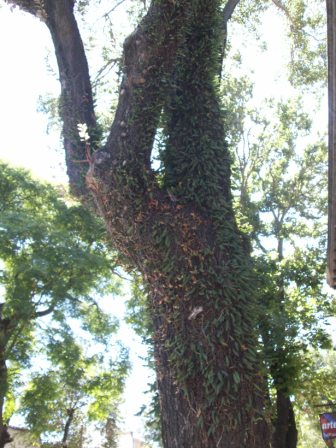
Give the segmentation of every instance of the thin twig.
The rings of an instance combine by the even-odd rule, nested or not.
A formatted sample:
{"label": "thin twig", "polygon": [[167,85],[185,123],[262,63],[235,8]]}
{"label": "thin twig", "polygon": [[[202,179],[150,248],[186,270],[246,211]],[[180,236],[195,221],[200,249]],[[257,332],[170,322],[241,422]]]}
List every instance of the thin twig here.
{"label": "thin twig", "polygon": [[113,6],[111,10],[109,10],[106,14],[105,12],[104,17],[108,16],[108,15],[116,10],[120,5],[126,1],[127,0],[120,0],[118,3]]}
{"label": "thin twig", "polygon": [[[117,63],[121,61],[121,58],[116,58],[114,59],[109,59],[106,63],[98,72],[92,84],[95,87],[101,79],[102,77],[107,75],[107,74]],[[108,72],[102,76],[103,72],[108,68],[109,68]]]}

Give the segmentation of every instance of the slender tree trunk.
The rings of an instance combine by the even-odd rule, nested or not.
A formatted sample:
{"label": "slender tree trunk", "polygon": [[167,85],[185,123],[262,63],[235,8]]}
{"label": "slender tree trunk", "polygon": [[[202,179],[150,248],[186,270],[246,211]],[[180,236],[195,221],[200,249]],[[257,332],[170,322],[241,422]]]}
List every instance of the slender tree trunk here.
{"label": "slender tree trunk", "polygon": [[276,404],[277,412],[276,420],[274,424],[273,443],[273,448],[296,448],[297,442],[297,432],[294,413],[293,406],[287,393],[283,393],[281,390],[277,390]]}
{"label": "slender tree trunk", "polygon": [[329,109],[329,122],[328,141],[329,165],[328,212],[328,254],[327,279],[328,283],[332,288],[336,288],[336,59],[335,55],[336,49],[336,6],[334,0],[326,0],[327,9],[328,51],[328,87]]}
{"label": "slender tree trunk", "polygon": [[0,346],[0,448],[4,448],[6,444],[11,441],[3,415],[4,408],[4,404],[7,391],[7,381],[8,383],[7,374],[7,368],[6,363],[4,357],[4,348]]}
{"label": "slender tree trunk", "polygon": [[[278,291],[277,295],[273,300],[277,300],[278,318],[279,324],[272,325],[279,325],[278,328],[269,329],[270,332],[274,331],[276,335],[276,341],[273,341],[274,346],[270,347],[274,353],[274,357],[276,361],[271,363],[270,372],[274,382],[274,386],[276,390],[276,415],[273,421],[273,425],[274,429],[272,443],[272,448],[296,448],[297,444],[297,431],[293,406],[289,396],[289,392],[285,384],[287,374],[286,369],[286,358],[287,354],[283,347],[286,347],[286,327],[281,324],[281,318],[286,312],[285,306],[286,298],[284,276],[280,273],[277,283]],[[277,237],[278,245],[277,250],[279,263],[283,260],[284,256],[283,251],[284,242],[281,236],[284,216],[277,221]],[[269,345],[269,341],[266,336],[264,343]]]}
{"label": "slender tree trunk", "polygon": [[6,444],[12,441],[8,431],[7,424],[4,420],[4,410],[5,400],[8,388],[8,371],[6,363],[6,347],[8,339],[8,328],[10,321],[9,319],[3,319],[3,304],[0,304],[0,448],[4,448]]}
{"label": "slender tree trunk", "polygon": [[75,409],[71,408],[67,410],[67,419],[64,428],[62,442],[62,448],[67,448],[68,444],[68,440],[70,428],[74,417]]}
{"label": "slender tree trunk", "polygon": [[[218,75],[220,0],[154,0],[140,25],[124,43],[124,77],[120,87],[119,103],[106,145],[92,155],[86,177],[74,161],[83,157],[83,145],[73,137],[77,131],[76,121],[85,115],[77,115],[76,120],[62,109],[66,145],[68,171],[73,188],[82,198],[92,192],[98,210],[105,220],[114,245],[128,264],[142,273],[150,298],[150,310],[154,326],[155,357],[161,405],[164,448],[269,448],[270,436],[264,414],[264,384],[259,369],[254,317],[255,293],[251,282],[249,257],[244,253],[242,239],[234,219],[230,188],[230,158],[225,142],[222,118],[217,96],[216,79]],[[84,107],[77,99],[83,96],[90,102],[89,81],[82,44],[72,13],[73,2],[64,0],[44,0],[44,17],[54,40],[62,85],[62,94],[74,105],[72,112]],[[151,156],[155,135],[163,121],[167,138],[164,160],[165,176],[159,180],[151,167]],[[35,15],[36,2],[17,0],[17,4]]]}
{"label": "slender tree trunk", "polygon": [[[6,444],[11,443],[12,439],[9,434],[7,426],[7,422],[5,422],[3,413],[4,411],[5,398],[7,393],[8,385],[8,376],[7,367],[5,359],[5,351],[4,347],[0,345],[0,448],[4,448]],[[1,328],[2,324],[0,321],[0,334],[2,330]]]}
{"label": "slender tree trunk", "polygon": [[297,429],[296,424],[294,409],[292,402],[289,399],[289,405],[288,426],[287,439],[286,441],[287,445],[285,445],[289,448],[296,448],[298,440],[298,433]]}

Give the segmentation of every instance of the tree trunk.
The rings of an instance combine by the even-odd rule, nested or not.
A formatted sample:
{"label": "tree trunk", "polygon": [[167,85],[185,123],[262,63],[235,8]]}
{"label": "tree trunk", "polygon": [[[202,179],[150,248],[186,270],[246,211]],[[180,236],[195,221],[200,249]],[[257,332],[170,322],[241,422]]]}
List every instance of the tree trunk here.
{"label": "tree trunk", "polygon": [[8,340],[8,328],[10,323],[10,319],[3,319],[3,305],[5,304],[0,304],[0,448],[4,448],[6,444],[10,443],[12,439],[9,434],[7,426],[7,423],[4,419],[4,411],[5,399],[7,394],[8,388],[8,371],[6,361],[6,348]]}
{"label": "tree trunk", "polygon": [[328,284],[334,289],[336,286],[336,60],[335,56],[336,48],[336,6],[334,0],[326,0],[327,9],[328,51],[328,87],[329,109],[328,154],[329,152],[329,181],[328,194],[329,198],[328,203],[328,254],[327,277]]}
{"label": "tree trunk", "polygon": [[76,409],[71,408],[67,410],[67,418],[64,429],[63,433],[62,444],[62,448],[67,448],[68,444],[68,440],[70,428],[73,421],[75,410]]}
{"label": "tree trunk", "polygon": [[[83,158],[83,145],[74,139],[77,119],[61,110],[64,127],[67,157],[70,181],[80,196],[87,195],[86,187],[91,191],[100,214],[104,217],[114,245],[118,249],[126,264],[141,271],[150,297],[150,309],[154,326],[155,357],[161,406],[164,448],[269,448],[270,436],[264,414],[264,384],[259,369],[254,317],[255,293],[251,282],[249,258],[244,252],[242,239],[234,219],[230,188],[230,159],[226,145],[216,83],[220,50],[219,37],[220,0],[154,0],[140,25],[124,43],[124,77],[120,87],[119,103],[106,145],[93,154],[86,177],[73,160]],[[62,85],[62,95],[66,94],[70,104],[84,95],[90,102],[89,81],[82,44],[72,13],[72,2],[64,0],[44,0],[44,17],[54,40]],[[151,156],[155,134],[163,125],[166,138],[163,178],[158,178],[151,167]],[[36,2],[17,0],[17,4],[36,15]],[[78,100],[73,111],[83,107]],[[77,91],[77,82],[70,81],[81,78]],[[72,94],[66,90],[70,84]]]}
{"label": "tree trunk", "polygon": [[[4,414],[3,416],[5,400],[7,392],[8,386],[8,376],[7,367],[5,359],[5,351],[3,347],[0,347],[0,448],[4,448],[6,444],[10,443],[13,439],[11,438],[7,427],[7,423],[4,419]],[[1,327],[3,323],[0,323],[0,332],[2,331]]]}
{"label": "tree trunk", "polygon": [[277,410],[277,415],[274,424],[273,442],[272,445],[273,448],[296,448],[297,444],[297,432],[294,413],[293,406],[288,395],[280,390],[277,390],[276,406]]}
{"label": "tree trunk", "polygon": [[287,448],[296,448],[298,440],[298,433],[296,425],[295,416],[293,405],[291,401],[289,400],[290,405],[289,403],[288,427],[286,443],[287,443]]}
{"label": "tree trunk", "polygon": [[[266,425],[262,418],[263,391],[261,378],[256,370],[256,357],[252,347],[256,345],[252,329],[250,296],[244,292],[251,288],[247,283],[245,262],[238,258],[239,248],[222,251],[216,243],[216,231],[210,221],[192,210],[186,210],[184,206],[163,201],[158,206],[161,211],[159,234],[155,243],[148,247],[149,252],[143,255],[146,262],[144,268],[151,295],[154,314],[155,342],[155,353],[162,414],[164,448],[191,447],[205,448],[220,447],[266,447],[268,437]],[[172,259],[174,266],[170,267]]]}
{"label": "tree trunk", "polygon": [[[281,316],[286,314],[285,304],[287,299],[285,288],[285,279],[281,272],[277,280],[278,294],[272,299],[277,300],[279,325],[279,328],[268,328],[271,333],[273,330],[276,336],[271,349],[275,354],[276,362],[271,363],[270,372],[274,382],[274,386],[276,390],[276,416],[273,424],[274,428],[272,448],[296,448],[297,442],[297,431],[293,406],[287,388],[283,386],[288,376],[288,372],[286,372],[287,358],[288,354],[284,349],[286,346],[286,334],[287,330],[286,325],[281,324]],[[282,235],[282,230],[285,214],[276,221],[277,233],[276,232],[278,246],[277,248],[278,260],[280,263],[284,258],[283,250],[284,242]],[[266,345],[267,338],[264,337],[264,344]],[[273,326],[277,325],[273,323]]]}
{"label": "tree trunk", "polygon": [[2,425],[0,428],[0,448],[5,448],[5,446],[13,441],[13,438],[10,436],[7,425]]}
{"label": "tree trunk", "polygon": [[3,414],[4,408],[5,399],[7,391],[7,368],[6,363],[4,359],[4,349],[0,347],[0,448],[4,448],[6,444],[12,440],[9,435],[6,423],[5,423]]}

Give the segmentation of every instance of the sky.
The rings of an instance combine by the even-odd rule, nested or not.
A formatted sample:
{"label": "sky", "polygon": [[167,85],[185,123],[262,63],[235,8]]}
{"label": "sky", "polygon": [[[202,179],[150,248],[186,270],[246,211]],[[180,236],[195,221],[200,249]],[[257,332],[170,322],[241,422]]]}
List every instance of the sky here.
{"label": "sky", "polygon": [[1,130],[0,145],[0,157],[13,163],[31,169],[36,176],[46,179],[67,182],[63,167],[63,155],[57,150],[58,144],[58,135],[46,135],[47,123],[47,117],[37,113],[37,101],[40,94],[46,91],[59,92],[58,82],[49,75],[46,69],[46,44],[50,43],[48,31],[43,24],[26,14],[16,11],[12,13],[9,8],[1,7],[0,12],[0,56],[2,63],[2,67],[0,75],[0,96],[1,100],[0,115]]}
{"label": "sky", "polygon": [[[0,58],[1,62],[0,79],[0,121],[1,125],[0,146],[0,157],[15,165],[29,168],[38,178],[65,184],[67,180],[58,132],[52,131],[47,134],[48,120],[46,116],[37,112],[39,95],[48,92],[56,96],[59,92],[59,85],[52,73],[45,68],[47,58],[53,66],[53,55],[50,51],[51,46],[50,37],[45,25],[27,14],[17,11],[11,12],[9,8],[2,6],[0,10]],[[284,45],[282,20],[274,15],[266,20],[263,28],[264,40],[268,42],[268,53],[256,50],[252,53],[244,47],[244,39],[241,38],[241,49],[244,59],[244,63],[250,67],[252,78],[258,80],[255,87],[255,96],[261,104],[265,97],[274,96],[276,86],[277,95],[288,94],[288,87],[281,81],[287,49]],[[149,381],[147,369],[143,367],[143,362],[140,358],[145,356],[146,352],[135,333],[122,323],[122,334],[125,341],[131,348],[131,360],[135,366],[127,384],[127,389],[122,413],[125,418],[125,430],[132,431],[140,437],[143,433],[142,420],[134,416],[144,399],[143,393]],[[120,299],[114,299],[110,302],[110,307],[120,318],[124,314],[124,308]],[[326,104],[321,108],[321,121],[326,122]],[[119,27],[128,19],[120,16]],[[229,33],[235,29],[229,27]]]}

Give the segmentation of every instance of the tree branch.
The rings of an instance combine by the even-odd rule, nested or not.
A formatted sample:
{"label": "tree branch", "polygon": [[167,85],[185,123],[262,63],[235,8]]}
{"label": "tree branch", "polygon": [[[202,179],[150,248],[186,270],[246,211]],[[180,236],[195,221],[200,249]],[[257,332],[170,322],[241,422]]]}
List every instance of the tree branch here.
{"label": "tree branch", "polygon": [[82,41],[74,15],[73,8],[74,1],[69,0],[45,0],[46,24],[50,31],[54,44],[58,66],[61,86],[61,104],[60,113],[63,123],[63,134],[67,168],[72,190],[79,198],[87,197],[87,191],[85,181],[85,177],[88,167],[88,163],[75,163],[87,159],[85,144],[79,140],[77,125],[84,122],[87,126],[90,136],[90,143],[92,150],[99,145],[99,138],[94,110],[92,92],[88,65]]}
{"label": "tree branch", "polygon": [[52,304],[54,305],[49,305],[51,306],[45,309],[46,310],[36,311],[33,315],[33,319],[34,319],[45,316],[51,313],[55,310],[56,304]]}
{"label": "tree branch", "polygon": [[219,66],[220,64],[219,73],[219,79],[221,79],[222,75],[222,66],[225,55],[225,52],[227,44],[228,30],[227,31],[228,22],[231,18],[234,11],[240,0],[228,0],[225,5],[223,10],[222,17],[221,43],[220,52],[220,57]]}
{"label": "tree branch", "polygon": [[123,164],[125,160],[132,163],[139,162],[146,169],[150,169],[150,157],[154,138],[163,103],[166,90],[165,84],[170,73],[171,73],[177,50],[184,35],[186,13],[190,8],[190,2],[185,0],[181,1],[175,7],[175,2],[167,0],[159,2],[153,2],[147,14],[138,27],[126,40],[124,44],[124,77],[120,90],[120,96],[115,118],[106,146],[114,162]]}
{"label": "tree branch", "polygon": [[287,7],[279,0],[272,0],[272,1],[274,4],[276,6],[283,12],[291,24],[292,22],[292,18]]}
{"label": "tree branch", "polygon": [[[190,26],[184,43],[181,49],[174,74],[170,97],[165,109],[165,127],[166,143],[163,162],[165,167],[164,183],[176,197],[183,201],[190,200],[194,203],[209,210],[209,203],[213,201],[219,205],[225,197],[226,205],[231,204],[230,181],[230,163],[224,136],[224,132],[217,92],[214,86],[214,79],[217,75],[217,63],[219,55],[220,34],[222,22],[218,16],[218,3],[212,1],[206,2],[200,1],[194,9]],[[214,169],[208,169],[213,163],[213,159],[217,161]],[[197,183],[191,180],[201,178],[203,182]],[[212,123],[219,123],[215,128]]]}
{"label": "tree branch", "polygon": [[240,0],[228,0],[223,10],[223,21],[226,25],[231,18],[234,11]]}
{"label": "tree branch", "polygon": [[111,70],[117,63],[120,63],[120,59],[118,58],[113,58],[111,59],[110,59],[100,68],[95,77],[92,83],[93,88],[95,88],[99,83]]}
{"label": "tree branch", "polygon": [[61,100],[60,113],[63,124],[63,134],[67,168],[72,190],[79,198],[87,197],[88,193],[85,183],[85,177],[89,164],[75,162],[82,161],[87,158],[85,144],[79,140],[77,127],[78,123],[86,123],[91,137],[91,146],[96,147],[97,131],[89,72],[83,45],[73,11],[74,0],[7,0],[9,4],[14,4],[45,22],[50,31],[54,44],[58,67],[61,86]]}
{"label": "tree branch", "polygon": [[159,2],[153,1],[147,13],[137,28],[125,41],[123,56],[123,79],[121,83],[119,99],[114,120],[105,147],[95,153],[87,178],[87,182],[97,200],[101,213],[106,216],[113,210],[120,229],[134,225],[134,214],[139,211],[139,204],[147,203],[155,188],[154,176],[151,169],[151,155],[154,139],[165,100],[178,50],[185,36],[192,6],[189,0],[163,0]]}
{"label": "tree branch", "polygon": [[119,6],[125,2],[125,0],[119,0],[109,11],[104,14],[104,16],[107,16],[117,9]]}
{"label": "tree branch", "polygon": [[17,6],[24,11],[29,13],[39,18],[44,21],[45,21],[46,17],[45,10],[44,12],[43,2],[38,0],[37,1],[31,0],[4,0],[7,1],[5,2],[14,6]]}

